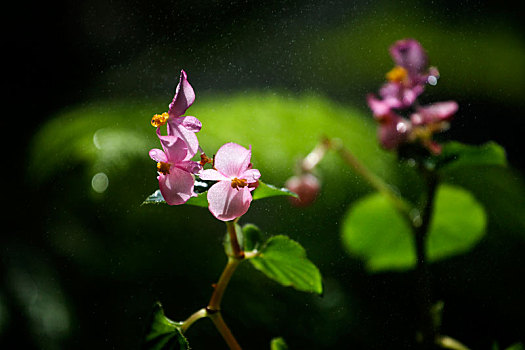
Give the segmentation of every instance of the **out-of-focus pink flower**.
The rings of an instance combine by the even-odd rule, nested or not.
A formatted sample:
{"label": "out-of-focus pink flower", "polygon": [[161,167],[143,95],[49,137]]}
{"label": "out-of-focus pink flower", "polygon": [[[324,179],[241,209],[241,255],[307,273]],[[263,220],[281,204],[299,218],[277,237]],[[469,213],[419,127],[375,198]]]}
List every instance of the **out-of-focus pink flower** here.
{"label": "out-of-focus pink flower", "polygon": [[193,103],[195,99],[195,94],[193,89],[187,79],[187,75],[185,71],[181,69],[180,80],[176,88],[175,96],[169,106],[169,109],[167,113],[157,114],[152,118],[151,124],[158,128],[167,123],[167,134],[171,136],[176,136],[182,139],[188,145],[188,149],[194,154],[197,152],[199,145],[197,138],[195,134],[201,130],[202,124],[198,119],[192,116],[182,116]]}
{"label": "out-of-focus pink flower", "polygon": [[249,208],[252,198],[251,192],[255,189],[257,182],[261,175],[258,169],[252,169],[251,160],[251,148],[247,149],[235,143],[227,143],[220,148],[217,152],[214,159],[214,169],[207,169],[200,172],[199,177],[204,180],[218,181],[208,191],[207,197],[210,211],[217,219],[224,221],[229,221],[239,217],[245,214]]}
{"label": "out-of-focus pink flower", "polygon": [[197,195],[194,192],[194,174],[200,171],[201,167],[199,163],[190,160],[195,153],[189,151],[187,144],[181,138],[172,135],[162,136],[158,128],[157,133],[163,149],[154,149],[150,150],[149,155],[157,164],[159,187],[163,197],[169,205],[176,205],[183,204],[190,198]]}
{"label": "out-of-focus pink flower", "polygon": [[286,181],[285,186],[287,188],[291,191],[296,193],[299,197],[298,199],[296,198],[290,197],[290,201],[294,206],[301,207],[305,207],[311,205],[316,199],[319,193],[320,189],[320,184],[318,179],[313,174],[308,173],[295,176],[291,177]]}
{"label": "out-of-focus pink flower", "polygon": [[450,126],[448,122],[458,109],[457,103],[453,101],[435,103],[427,106],[419,106],[417,102],[418,97],[424,90],[425,84],[435,85],[439,76],[437,68],[428,66],[428,57],[420,43],[414,39],[405,39],[395,42],[390,48],[390,53],[396,65],[393,69],[386,74],[388,82],[382,86],[379,92],[379,98],[372,94],[367,95],[367,102],[373,113],[374,117],[379,122],[378,135],[380,143],[385,149],[396,149],[404,143],[419,143],[433,153],[438,155],[441,151],[441,146],[432,140],[433,134],[446,130]]}

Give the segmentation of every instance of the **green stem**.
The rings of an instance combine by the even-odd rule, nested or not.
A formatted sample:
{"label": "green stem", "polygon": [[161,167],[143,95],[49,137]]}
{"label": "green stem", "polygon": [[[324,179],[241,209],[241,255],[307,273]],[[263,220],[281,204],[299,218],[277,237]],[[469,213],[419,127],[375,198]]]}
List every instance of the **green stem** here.
{"label": "green stem", "polygon": [[240,246],[240,245],[237,238],[236,227],[235,229],[236,224],[236,220],[232,220],[234,221],[226,221],[227,230],[229,235],[230,241],[231,246],[233,254],[233,257],[237,259],[243,259],[244,257],[244,253]]}
{"label": "green stem", "polygon": [[220,311],[215,313],[210,313],[209,317],[212,321],[221,335],[224,339],[228,346],[232,350],[241,350],[240,346],[224,321],[222,317]]}
{"label": "green stem", "polygon": [[219,279],[219,280],[215,286],[215,288],[207,307],[207,311],[216,312],[220,311],[220,307],[223,295],[230,280],[235,270],[242,260],[234,257],[229,257],[228,262]]}
{"label": "green stem", "polygon": [[186,320],[182,324],[181,329],[183,333],[195,322],[200,319],[206,317],[210,318],[224,339],[231,350],[241,350],[241,348],[223,319],[221,313],[221,304],[224,293],[238,265],[243,261],[245,257],[244,253],[240,247],[235,230],[235,220],[226,222],[233,255],[228,257],[228,261],[218,281],[214,286],[214,290],[207,307],[199,310],[193,314]]}
{"label": "green stem", "polygon": [[416,276],[419,296],[421,325],[421,344],[423,349],[432,349],[435,345],[437,334],[432,311],[432,303],[430,273],[428,269],[427,242],[430,224],[434,207],[435,198],[438,182],[435,174],[426,170],[422,170],[426,182],[427,188],[426,198],[421,211],[421,217],[418,225],[414,224],[412,226],[417,261],[416,270]]}
{"label": "green stem", "polygon": [[412,220],[411,213],[412,209],[397,193],[393,191],[391,187],[379,177],[372,172],[363,164],[347,149],[343,146],[341,142],[330,140],[331,148],[335,150],[346,163],[352,167],[354,171],[362,177],[375,189],[386,196],[396,208],[409,222],[412,226]]}
{"label": "green stem", "polygon": [[204,318],[208,316],[208,314],[205,308],[202,308],[193,314],[187,319],[183,322],[181,326],[181,330],[184,334],[187,330],[193,323],[202,318]]}

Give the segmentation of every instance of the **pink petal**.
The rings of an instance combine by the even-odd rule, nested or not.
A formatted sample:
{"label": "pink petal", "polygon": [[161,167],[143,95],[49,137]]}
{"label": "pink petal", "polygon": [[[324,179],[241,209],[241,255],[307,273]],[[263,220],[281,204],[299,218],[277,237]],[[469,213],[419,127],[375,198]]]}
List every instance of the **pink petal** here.
{"label": "pink petal", "polygon": [[194,195],[193,188],[194,190],[194,177],[188,172],[173,166],[170,169],[169,174],[165,175],[162,174],[158,176],[160,190],[166,202],[170,205],[178,205],[183,204]]}
{"label": "pink petal", "polygon": [[261,176],[260,171],[257,169],[250,169],[246,171],[241,175],[242,180],[243,179],[246,179],[248,183],[252,183],[257,181]]}
{"label": "pink petal", "polygon": [[378,134],[379,140],[382,146],[386,149],[393,149],[397,148],[400,144],[406,141],[408,135],[411,130],[411,126],[410,122],[399,116],[392,115],[392,118],[385,122],[380,124],[378,130]]}
{"label": "pink petal", "polygon": [[168,161],[167,157],[163,151],[159,149],[152,149],[149,151],[149,155],[151,159],[157,162],[166,162]]}
{"label": "pink petal", "polygon": [[416,75],[428,67],[428,60],[427,55],[420,43],[414,39],[404,39],[398,41],[391,46],[390,53],[394,61],[398,66],[402,66],[408,71],[410,75]]}
{"label": "pink petal", "polygon": [[160,127],[157,131],[157,134],[160,140],[162,146],[169,162],[172,163],[178,163],[184,160],[190,159],[193,155],[189,155],[188,147],[184,140],[176,136],[171,135],[165,136],[160,135]]}
{"label": "pink petal", "polygon": [[185,118],[175,118],[168,121],[167,127],[168,131],[168,135],[175,136],[180,138],[187,144],[189,157],[188,159],[194,156],[198,152],[199,143],[194,131],[186,128],[183,124]]}
{"label": "pink petal", "polygon": [[250,191],[247,187],[237,189],[231,188],[231,181],[220,181],[212,186],[208,191],[207,197],[210,211],[217,219],[224,221],[230,221],[245,214],[249,208],[252,198]]}
{"label": "pink petal", "polygon": [[220,181],[229,181],[230,179],[214,169],[207,169],[205,170],[204,170],[199,173],[199,177],[203,180]]}
{"label": "pink petal", "polygon": [[171,118],[175,118],[180,116],[184,114],[188,108],[192,105],[195,99],[195,95],[194,91],[192,87],[187,80],[187,76],[184,70],[181,70],[180,80],[177,86],[176,91],[174,98],[170,104],[168,112]]}
{"label": "pink petal", "polygon": [[373,113],[375,118],[379,120],[383,119],[383,117],[389,114],[391,107],[389,104],[383,101],[378,99],[372,94],[368,94],[367,97],[367,101],[369,106]]}
{"label": "pink petal", "polygon": [[251,154],[251,146],[249,150],[235,143],[226,143],[216,152],[214,167],[224,175],[230,178],[238,177],[239,178],[244,171],[247,170],[250,164]]}
{"label": "pink petal", "polygon": [[202,166],[198,163],[200,162],[192,161],[184,161],[182,162],[177,164],[176,166],[188,172],[193,174],[197,174],[202,170]]}
{"label": "pink petal", "polygon": [[180,124],[185,128],[195,133],[200,131],[202,127],[202,123],[195,117],[191,116],[187,116],[183,117],[180,117]]}
{"label": "pink petal", "polygon": [[421,116],[423,123],[432,123],[449,120],[455,113],[458,109],[458,104],[454,101],[448,101],[446,102],[440,102],[419,108],[418,111]]}

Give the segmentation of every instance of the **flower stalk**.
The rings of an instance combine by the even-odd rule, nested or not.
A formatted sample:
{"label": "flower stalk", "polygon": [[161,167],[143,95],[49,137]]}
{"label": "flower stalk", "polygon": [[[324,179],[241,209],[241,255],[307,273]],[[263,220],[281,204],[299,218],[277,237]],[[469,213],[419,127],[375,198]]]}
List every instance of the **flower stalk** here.
{"label": "flower stalk", "polygon": [[436,175],[432,172],[420,167],[422,173],[425,180],[427,190],[426,195],[421,211],[421,216],[419,221],[415,221],[411,224],[416,254],[416,280],[419,298],[420,318],[421,329],[420,330],[420,338],[422,349],[430,349],[434,348],[437,340],[437,331],[432,311],[432,302],[430,274],[428,268],[427,245],[430,224],[434,207],[435,197],[438,183]]}
{"label": "flower stalk", "polygon": [[335,150],[346,163],[357,173],[363,178],[375,189],[387,197],[400,213],[412,223],[411,213],[412,211],[409,205],[385,182],[371,171],[362,163],[346,148],[345,148],[341,142],[332,141],[330,141],[331,148]]}
{"label": "flower stalk", "polygon": [[241,348],[237,341],[224,321],[220,312],[216,312],[209,315],[210,318],[225,341],[231,350],[241,350]]}
{"label": "flower stalk", "polygon": [[228,285],[234,273],[238,266],[245,258],[244,253],[238,241],[235,229],[235,221],[226,221],[233,256],[228,256],[228,261],[218,281],[214,286],[214,290],[207,307],[199,310],[193,314],[186,320],[182,324],[181,328],[182,332],[186,332],[189,327],[198,320],[206,317],[210,319],[224,339],[228,346],[232,350],[241,350],[240,346],[222,317],[221,312],[221,305],[223,296]]}
{"label": "flower stalk", "polygon": [[219,280],[215,286],[214,291],[209,302],[207,307],[208,313],[220,312],[222,298],[232,276],[237,267],[241,262],[242,258],[229,257],[225,268],[220,276]]}

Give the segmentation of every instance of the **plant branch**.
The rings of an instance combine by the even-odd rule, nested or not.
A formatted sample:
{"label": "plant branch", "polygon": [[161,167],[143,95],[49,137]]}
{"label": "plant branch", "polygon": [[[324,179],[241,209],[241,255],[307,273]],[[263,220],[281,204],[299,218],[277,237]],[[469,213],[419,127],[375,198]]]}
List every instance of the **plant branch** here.
{"label": "plant branch", "polygon": [[235,220],[233,221],[226,221],[227,230],[229,235],[230,242],[233,254],[233,257],[237,259],[243,259],[244,257],[244,251],[242,250],[238,241],[236,230],[236,222]]}
{"label": "plant branch", "polygon": [[229,257],[228,262],[219,279],[216,285],[213,293],[206,309],[210,312],[216,312],[220,311],[220,307],[223,295],[230,280],[235,270],[242,260],[233,257]]}
{"label": "plant branch", "polygon": [[410,225],[412,225],[412,219],[411,214],[412,208],[395,192],[392,189],[389,185],[371,171],[352,154],[348,149],[344,147],[342,143],[332,140],[327,139],[327,140],[323,142],[328,142],[331,148],[336,151],[345,162],[352,167],[352,169],[368,182],[373,188],[387,197],[395,207],[403,216],[404,218],[408,220]]}
{"label": "plant branch", "polygon": [[202,318],[204,318],[208,316],[208,314],[205,308],[202,308],[193,314],[187,319],[183,322],[181,326],[181,330],[184,334],[187,330],[193,323]]}
{"label": "plant branch", "polygon": [[416,271],[416,275],[419,297],[421,321],[421,344],[424,349],[432,349],[435,345],[437,332],[432,311],[432,302],[430,274],[428,270],[427,242],[430,224],[434,207],[435,197],[438,183],[436,175],[434,173],[422,168],[422,173],[425,179],[427,189],[426,196],[421,211],[421,216],[419,221],[414,221],[412,227],[417,260]]}
{"label": "plant branch", "polygon": [[217,329],[224,339],[228,346],[232,350],[241,350],[240,346],[224,321],[220,312],[210,313],[209,317],[215,325]]}
{"label": "plant branch", "polygon": [[200,319],[206,317],[210,318],[224,339],[231,350],[241,350],[241,348],[223,319],[221,315],[221,304],[224,293],[238,265],[244,260],[245,256],[239,244],[235,229],[235,221],[226,221],[233,256],[228,256],[228,261],[218,281],[214,286],[214,290],[207,307],[199,310],[193,314],[186,320],[182,324],[181,329],[184,333],[195,322]]}

